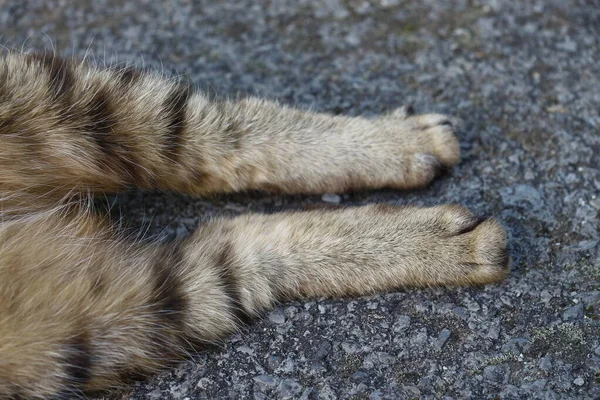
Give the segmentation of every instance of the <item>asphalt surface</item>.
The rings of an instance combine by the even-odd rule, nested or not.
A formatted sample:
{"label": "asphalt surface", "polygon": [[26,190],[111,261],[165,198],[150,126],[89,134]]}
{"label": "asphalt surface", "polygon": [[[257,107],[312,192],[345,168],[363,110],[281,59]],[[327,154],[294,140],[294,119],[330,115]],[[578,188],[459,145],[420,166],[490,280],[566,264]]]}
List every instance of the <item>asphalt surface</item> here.
{"label": "asphalt surface", "polygon": [[[256,94],[324,112],[375,115],[410,102],[419,111],[447,112],[465,121],[459,133],[464,157],[461,164],[426,190],[411,192],[384,191],[343,194],[323,199],[349,205],[379,202],[425,204],[455,203],[498,218],[508,231],[513,271],[505,282],[483,288],[407,290],[365,298],[286,303],[222,344],[157,377],[133,386],[119,396],[135,399],[453,399],[474,398],[527,399],[600,398],[600,3],[594,0],[508,1],[293,0],[277,1],[116,1],[17,0],[0,2],[0,39],[6,47],[33,50],[55,48],[61,55],[92,56],[103,62],[127,62],[186,73],[201,88],[221,95]],[[135,193],[117,197],[115,210],[133,225],[168,237],[185,236],[210,216],[289,209],[325,201],[319,196],[284,197],[258,193],[205,199],[153,193]]]}

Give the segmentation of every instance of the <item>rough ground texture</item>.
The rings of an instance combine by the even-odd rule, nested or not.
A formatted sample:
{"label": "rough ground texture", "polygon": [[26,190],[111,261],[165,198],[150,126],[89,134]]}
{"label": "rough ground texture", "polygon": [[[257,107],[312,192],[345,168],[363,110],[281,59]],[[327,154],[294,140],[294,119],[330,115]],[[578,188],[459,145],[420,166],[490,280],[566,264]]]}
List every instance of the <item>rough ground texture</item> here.
{"label": "rough ground texture", "polygon": [[225,343],[154,379],[135,385],[121,396],[136,399],[275,399],[542,398],[598,398],[600,394],[600,5],[596,0],[508,1],[455,1],[345,0],[227,1],[15,0],[1,2],[2,41],[6,46],[39,50],[54,45],[61,54],[83,56],[88,51],[107,60],[134,61],[187,73],[198,86],[226,96],[253,93],[328,112],[354,114],[377,114],[406,103],[413,103],[418,110],[451,113],[465,121],[460,133],[464,162],[426,190],[405,193],[389,191],[306,197],[285,197],[257,194],[201,199],[155,194],[133,194],[119,197],[117,210],[129,222],[155,233],[183,236],[210,216],[293,208],[326,200],[351,205],[378,202],[423,204],[456,203],[498,218],[508,230],[514,271],[504,283],[483,288],[407,290],[368,298],[287,303]]}

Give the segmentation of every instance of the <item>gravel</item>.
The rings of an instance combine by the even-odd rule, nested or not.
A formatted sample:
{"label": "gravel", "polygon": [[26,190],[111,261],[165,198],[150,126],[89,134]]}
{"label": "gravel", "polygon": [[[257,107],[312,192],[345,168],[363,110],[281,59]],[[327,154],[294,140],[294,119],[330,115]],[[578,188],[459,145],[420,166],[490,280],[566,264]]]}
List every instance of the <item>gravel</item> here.
{"label": "gravel", "polygon": [[320,196],[277,196],[257,193],[202,199],[159,193],[137,193],[118,196],[116,209],[130,224],[160,236],[183,237],[212,216],[291,209],[322,202],[358,205],[376,201],[400,204],[460,203],[483,215],[494,215],[508,230],[513,272],[503,283],[476,288],[405,290],[359,299],[288,302],[215,348],[196,355],[192,360],[120,393],[123,398],[198,399],[391,399],[534,398],[557,399],[600,398],[600,228],[600,6],[596,0],[490,1],[323,0],[237,1],[63,0],[14,0],[1,3],[2,42],[9,47],[32,49],[55,48],[62,54],[176,70],[187,74],[202,89],[228,97],[247,92],[331,113],[375,115],[410,102],[419,111],[448,112],[463,121],[459,132],[464,162],[425,190],[408,192],[382,191]]}

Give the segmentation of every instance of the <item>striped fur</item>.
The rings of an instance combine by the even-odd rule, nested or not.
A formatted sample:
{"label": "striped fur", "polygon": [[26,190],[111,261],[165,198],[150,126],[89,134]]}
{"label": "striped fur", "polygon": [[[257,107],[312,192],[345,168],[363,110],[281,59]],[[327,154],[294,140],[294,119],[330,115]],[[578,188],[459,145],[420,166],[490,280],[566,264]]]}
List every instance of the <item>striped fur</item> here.
{"label": "striped fur", "polygon": [[96,193],[116,192],[128,188],[171,190],[195,195],[248,190],[272,190],[287,193],[314,193],[387,187],[404,189],[424,186],[459,160],[459,146],[448,118],[439,114],[415,115],[410,106],[374,119],[310,113],[252,97],[238,101],[211,101],[182,80],[144,73],[128,67],[102,68],[53,56],[10,53],[0,59],[0,370],[0,399],[67,398],[122,386],[133,377],[153,373],[198,348],[221,339],[282,299],[309,297],[359,295],[408,286],[483,284],[500,280],[509,272],[504,231],[496,221],[477,218],[459,206],[424,208],[375,205],[345,209],[244,216],[210,222],[182,242],[167,244],[132,243],[103,217],[92,214],[77,202]]}

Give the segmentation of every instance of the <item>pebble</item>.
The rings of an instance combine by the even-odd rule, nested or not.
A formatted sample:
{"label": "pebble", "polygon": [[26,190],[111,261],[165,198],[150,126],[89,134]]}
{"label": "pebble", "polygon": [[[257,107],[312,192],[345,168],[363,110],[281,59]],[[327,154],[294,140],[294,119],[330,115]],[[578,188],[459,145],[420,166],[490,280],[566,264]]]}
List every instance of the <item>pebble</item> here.
{"label": "pebble", "polygon": [[337,194],[323,194],[321,198],[323,200],[322,201],[333,204],[337,204],[341,203],[341,196]]}
{"label": "pebble", "polygon": [[317,347],[317,349],[315,355],[315,359],[317,360],[321,360],[328,356],[332,350],[332,346],[331,342],[327,341],[321,341]]}
{"label": "pebble", "polygon": [[283,379],[278,386],[277,390],[282,399],[289,399],[302,393],[303,388],[296,380],[292,379]]}
{"label": "pebble", "polygon": [[276,324],[281,324],[285,323],[285,316],[282,310],[281,309],[277,309],[269,313],[268,317],[270,321]]}
{"label": "pebble", "polygon": [[311,387],[312,388],[307,388],[302,394],[300,397],[300,400],[319,400],[319,394],[317,390],[315,388]]}
{"label": "pebble", "polygon": [[568,321],[573,321],[583,319],[584,313],[584,307],[582,303],[580,303],[576,305],[569,308],[563,312],[563,320]]}
{"label": "pebble", "polygon": [[538,365],[540,369],[544,370],[545,371],[549,371],[552,367],[552,357],[550,356],[547,356],[540,358]]}
{"label": "pebble", "polygon": [[395,332],[401,332],[408,328],[409,327],[411,322],[411,318],[410,317],[405,315],[400,315],[402,316],[397,317],[396,321],[393,326],[394,333]]}
{"label": "pebble", "polygon": [[253,378],[254,380],[255,381],[261,384],[269,387],[273,387],[277,386],[279,379],[277,377],[269,375],[258,375]]}
{"label": "pebble", "polygon": [[487,366],[484,368],[483,375],[485,379],[498,383],[503,383],[507,378],[507,367],[502,365],[496,365],[492,366]]}
{"label": "pebble", "polygon": [[530,341],[524,338],[512,338],[507,342],[503,345],[501,349],[503,353],[510,353],[514,355],[519,355],[525,351],[530,347]]}
{"label": "pebble", "polygon": [[450,337],[452,332],[449,329],[445,328],[440,332],[440,333],[437,338],[437,346],[440,348],[442,348]]}

